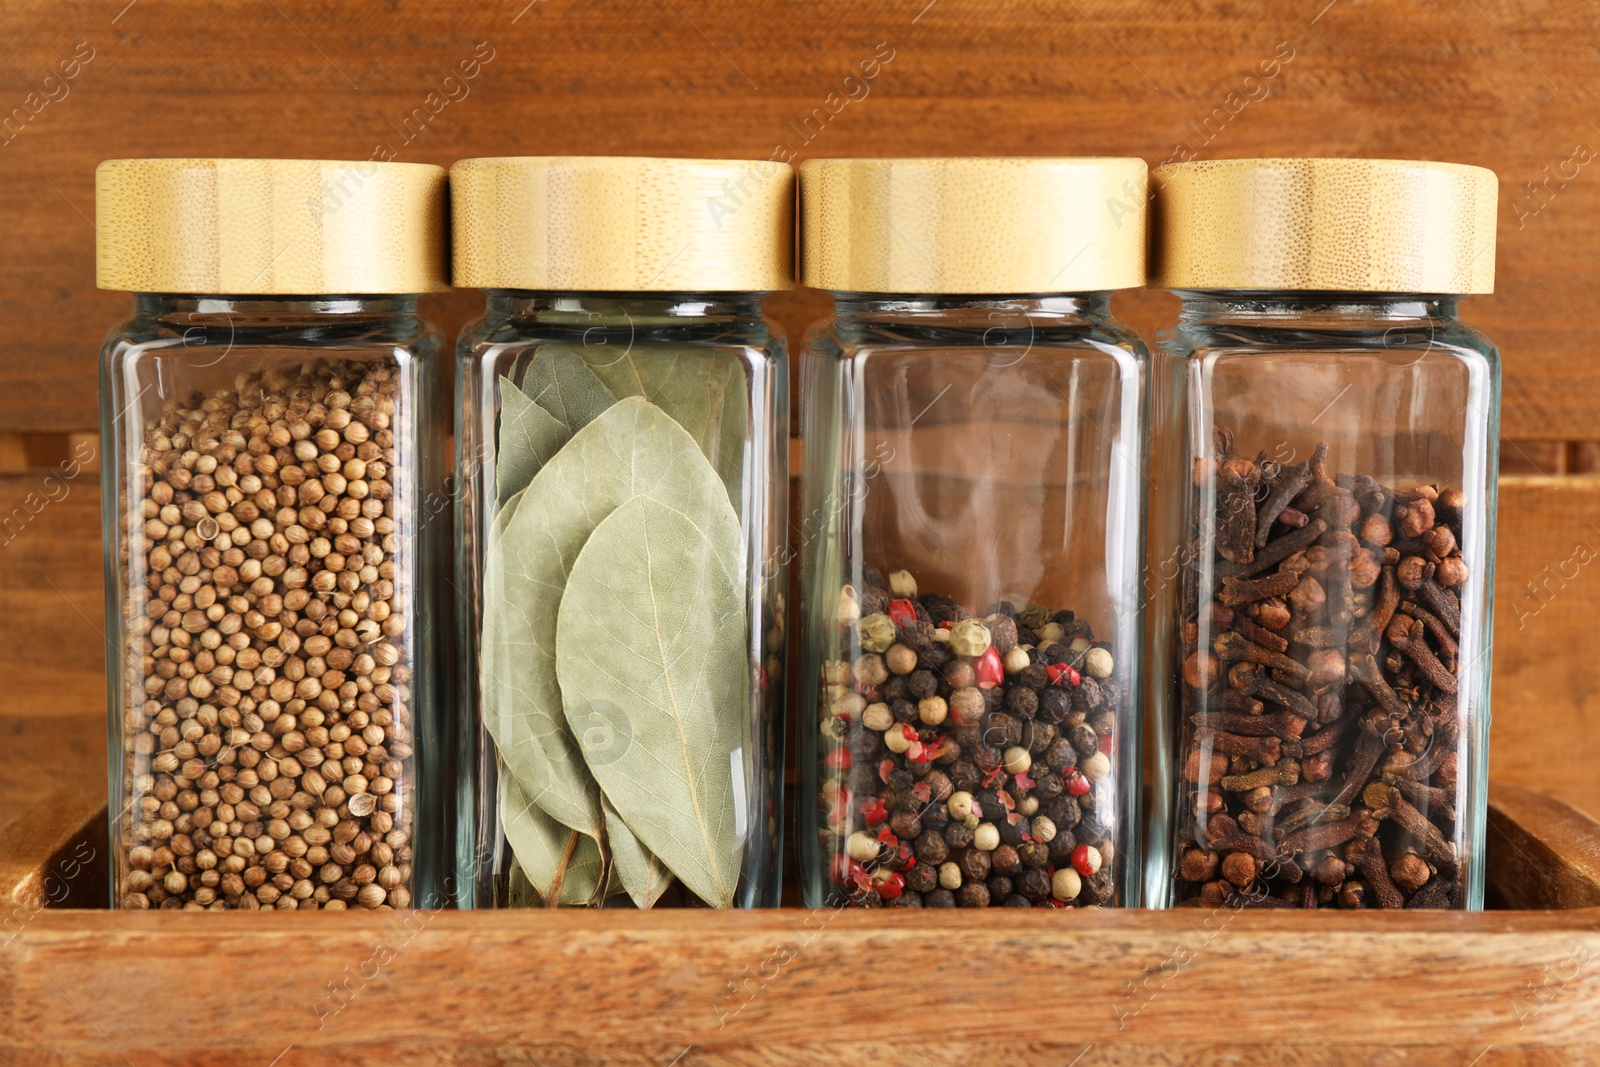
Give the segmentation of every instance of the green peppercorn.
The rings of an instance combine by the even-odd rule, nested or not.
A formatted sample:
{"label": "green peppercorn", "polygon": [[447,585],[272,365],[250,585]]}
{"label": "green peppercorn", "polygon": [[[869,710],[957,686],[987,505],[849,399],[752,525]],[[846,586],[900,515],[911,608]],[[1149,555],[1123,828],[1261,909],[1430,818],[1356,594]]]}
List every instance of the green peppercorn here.
{"label": "green peppercorn", "polygon": [[1032,629],[1036,630],[1050,622],[1051,614],[1050,609],[1043,605],[1037,604],[1031,604],[1016,615],[1018,623]]}
{"label": "green peppercorn", "polygon": [[956,623],[951,631],[949,644],[952,651],[959,655],[970,657],[980,657],[991,647],[991,633],[985,625],[975,619],[967,619]]}

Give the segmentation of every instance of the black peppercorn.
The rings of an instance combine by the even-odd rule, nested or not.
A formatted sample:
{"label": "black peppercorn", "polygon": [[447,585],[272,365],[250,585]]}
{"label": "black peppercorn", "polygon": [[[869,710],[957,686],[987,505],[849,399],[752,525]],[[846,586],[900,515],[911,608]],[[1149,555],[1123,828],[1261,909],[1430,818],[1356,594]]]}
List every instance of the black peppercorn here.
{"label": "black peppercorn", "polygon": [[946,801],[954,790],[950,776],[943,771],[933,770],[927,775],[926,784],[930,792],[931,801]]}
{"label": "black peppercorn", "polygon": [[1071,654],[1070,646],[1057,641],[1044,649],[1044,659],[1047,664],[1055,665],[1067,662]]}
{"label": "black peppercorn", "polygon": [[911,621],[900,627],[901,641],[918,653],[922,652],[933,646],[935,642],[933,635],[935,628],[931,623],[919,619]]}
{"label": "black peppercorn", "polygon": [[1038,711],[1039,699],[1037,692],[1025,686],[1012,686],[1007,692],[1006,699],[1006,707],[1016,715],[1024,719],[1032,719]]}
{"label": "black peppercorn", "polygon": [[909,764],[908,768],[913,775],[919,778],[926,777],[932,769],[932,764],[925,761],[917,761]]}
{"label": "black peppercorn", "polygon": [[947,737],[935,758],[937,764],[947,767],[954,764],[961,758],[962,748],[959,742],[952,738]]}
{"label": "black peppercorn", "polygon": [[[923,806],[919,811],[923,826],[944,833],[950,825],[950,817],[944,804],[934,803]],[[947,843],[949,840],[949,834],[945,833]]]}
{"label": "black peppercorn", "polygon": [[985,709],[988,713],[1000,710],[1004,705],[1004,690],[1000,685],[987,690],[980,690],[985,703]]}
{"label": "black peppercorn", "polygon": [[1023,685],[1036,691],[1045,689],[1049,684],[1049,679],[1045,667],[1035,664],[1032,664],[1016,675],[1017,680]]}
{"label": "black peppercorn", "polygon": [[1035,905],[1028,898],[1020,894],[1014,894],[1006,900],[1003,906],[1013,908],[1031,908]]}
{"label": "black peppercorn", "polygon": [[922,835],[916,839],[914,847],[916,857],[919,863],[937,865],[945,861],[949,853],[948,847],[942,835],[935,831],[925,829]]}
{"label": "black peppercorn", "polygon": [[1081,759],[1086,759],[1099,750],[1099,735],[1092,727],[1085,723],[1070,728],[1066,735]]}
{"label": "black peppercorn", "polygon": [[1031,867],[1023,872],[1015,881],[1016,891],[1031,900],[1036,901],[1041,900],[1051,892],[1051,880],[1049,875],[1043,870],[1038,867]]}
{"label": "black peppercorn", "polygon": [[1017,846],[1018,854],[1025,868],[1041,868],[1047,866],[1049,861],[1049,851],[1047,843],[1039,841],[1029,840]]}
{"label": "black peppercorn", "polygon": [[1071,742],[1065,738],[1060,738],[1051,744],[1045,754],[1045,762],[1051,767],[1058,770],[1066,770],[1076,767],[1078,762],[1078,754]]}
{"label": "black peppercorn", "polygon": [[963,907],[974,908],[984,908],[989,906],[990,900],[990,893],[985,885],[978,883],[969,883],[963,885],[958,892],[958,904]]}
{"label": "black peppercorn", "polygon": [[909,700],[895,701],[891,706],[891,711],[897,723],[908,724],[919,722],[917,707],[915,703]]}
{"label": "black peppercorn", "polygon": [[1034,630],[1019,623],[1017,627],[1016,635],[1017,643],[1024,645],[1035,645],[1038,639]]}
{"label": "black peppercorn", "polygon": [[1060,866],[1070,863],[1071,856],[1077,845],[1076,837],[1072,832],[1058,829],[1057,834],[1047,845],[1050,859]]}
{"label": "black peppercorn", "polygon": [[919,653],[918,659],[920,666],[941,675],[944,668],[950,661],[953,655],[949,648],[946,644],[936,642],[928,649]]}
{"label": "black peppercorn", "polygon": [[1057,826],[1058,830],[1068,829],[1077,825],[1081,819],[1081,806],[1078,798],[1069,794],[1064,794],[1051,801],[1045,812]]}
{"label": "black peppercorn", "polygon": [[1075,620],[1075,613],[1070,610],[1059,610],[1052,615],[1052,620],[1063,627],[1064,631],[1071,631]]}
{"label": "black peppercorn", "polygon": [[1008,601],[999,601],[991,607],[987,614],[993,615],[996,614],[1003,615],[1015,621],[1019,613],[1017,607]]}
{"label": "black peppercorn", "polygon": [[1053,725],[1036,720],[1024,721],[1020,743],[1032,753],[1036,755],[1044,753],[1057,737],[1057,730]]}
{"label": "black peppercorn", "polygon": [[1001,840],[1007,845],[1015,846],[1021,843],[1029,825],[1026,817],[1011,811],[1004,816],[996,819],[995,824],[1000,835]]}
{"label": "black peppercorn", "polygon": [[941,888],[925,893],[923,902],[925,908],[955,908],[955,897],[951,891]]}
{"label": "black peppercorn", "polygon": [[1018,872],[1023,868],[1015,847],[1008,844],[1002,844],[993,851],[990,857],[991,869],[1002,874],[1011,875]]}
{"label": "black peppercorn", "polygon": [[1021,738],[1021,728],[1020,721],[1014,717],[1003,713],[996,712],[985,717],[983,740],[986,745],[1001,748],[1007,748],[1018,744]]}
{"label": "black peppercorn", "polygon": [[990,875],[991,862],[989,853],[973,848],[968,848],[956,861],[966,881],[971,882],[981,882]]}
{"label": "black peppercorn", "polygon": [[[983,779],[983,775],[971,760],[964,759],[955,763],[951,768],[949,773],[954,786],[958,789],[969,792],[979,787]],[[969,746],[975,749],[977,745]]]}
{"label": "black peppercorn", "polygon": [[892,705],[907,699],[908,695],[905,679],[902,675],[892,675],[880,689],[880,696],[883,701]]}
{"label": "black peppercorn", "polygon": [[865,589],[859,594],[858,601],[860,612],[863,617],[874,614],[883,614],[887,612],[887,607],[891,598],[887,590],[880,587],[870,587]]}
{"label": "black peppercorn", "polygon": [[1104,825],[1093,814],[1084,816],[1075,828],[1075,833],[1079,841],[1088,844],[1098,846],[1108,838],[1108,832]]}
{"label": "black peppercorn", "polygon": [[924,906],[921,894],[909,891],[903,891],[901,896],[892,901],[892,906],[902,908],[915,908],[919,909]]}
{"label": "black peppercorn", "polygon": [[1012,895],[1014,888],[1013,880],[1008,877],[1000,875],[994,875],[989,878],[986,884],[990,891],[992,899],[1002,901]]}
{"label": "black peppercorn", "polygon": [[979,747],[972,753],[973,761],[981,772],[986,775],[996,773],[1002,769],[1002,753],[999,749],[986,744]]}
{"label": "black peppercorn", "polygon": [[1100,705],[1103,699],[1103,695],[1099,683],[1091,677],[1083,676],[1078,687],[1072,688],[1072,705],[1074,709],[1085,711],[1092,710]]}
{"label": "black peppercorn", "polygon": [[1065,787],[1060,776],[1054,773],[1048,773],[1036,779],[1032,793],[1042,801],[1059,796],[1064,791]]}
{"label": "black peppercorn", "polygon": [[891,817],[890,826],[893,833],[903,840],[917,838],[923,831],[923,822],[914,811],[901,811]]}
{"label": "black peppercorn", "polygon": [[1071,699],[1065,690],[1056,686],[1051,686],[1040,692],[1038,697],[1039,705],[1036,715],[1039,720],[1054,725],[1060,725],[1069,710]]}
{"label": "black peppercorn", "polygon": [[987,789],[974,794],[974,811],[983,821],[994,821],[1001,818],[1010,811],[1011,807],[1005,804],[1001,791],[993,789]]}
{"label": "black peppercorn", "polygon": [[907,689],[910,696],[918,701],[936,695],[938,686],[938,677],[933,671],[926,669],[920,669],[907,676]]}
{"label": "black peppercorn", "polygon": [[994,613],[984,619],[984,623],[991,635],[991,644],[1002,657],[1017,645],[1017,627],[1015,620],[1003,614]]}
{"label": "black peppercorn", "polygon": [[949,595],[935,593],[930,593],[920,598],[920,607],[925,611],[928,618],[935,626],[943,622],[954,622],[957,618],[957,604]]}
{"label": "black peppercorn", "polygon": [[912,775],[906,769],[897,769],[890,772],[887,783],[889,789],[895,797],[909,798],[911,792],[915,783]]}
{"label": "black peppercorn", "polygon": [[1084,888],[1079,897],[1081,901],[1085,893],[1089,894],[1093,903],[1105,904],[1111,900],[1114,893],[1114,881],[1110,870],[1103,868],[1084,881]]}
{"label": "black peppercorn", "polygon": [[906,872],[906,889],[916,894],[926,893],[938,887],[938,880],[937,869],[930,865],[918,864]]}
{"label": "black peppercorn", "polygon": [[963,823],[951,822],[941,831],[948,845],[953,849],[965,849],[972,845],[974,838],[974,831]]}
{"label": "black peppercorn", "polygon": [[1115,714],[1109,710],[1100,710],[1094,712],[1089,716],[1088,723],[1098,733],[1103,736],[1111,732],[1115,725]]}

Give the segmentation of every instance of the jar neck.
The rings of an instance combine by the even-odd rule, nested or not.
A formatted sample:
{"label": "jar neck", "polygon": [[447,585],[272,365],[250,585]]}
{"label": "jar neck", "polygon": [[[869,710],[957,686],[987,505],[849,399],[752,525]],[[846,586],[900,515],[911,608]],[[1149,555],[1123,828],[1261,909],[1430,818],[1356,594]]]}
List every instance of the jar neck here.
{"label": "jar neck", "polygon": [[1110,292],[1059,294],[993,295],[928,295],[868,293],[833,291],[837,316],[858,316],[882,314],[902,315],[959,311],[1000,311],[1057,316],[1105,317],[1110,315]]}
{"label": "jar neck", "polygon": [[1180,290],[1174,291],[1181,301],[1180,320],[1189,326],[1215,321],[1264,320],[1307,320],[1363,322],[1376,320],[1391,321],[1457,318],[1459,298],[1455,295],[1341,292],[1210,290]]}
{"label": "jar neck", "polygon": [[253,322],[269,323],[335,315],[342,322],[366,318],[381,319],[417,317],[419,296],[414,294],[404,295],[239,296],[156,293],[135,293],[136,311],[141,317],[155,319],[178,317],[188,324],[210,317],[225,319],[238,326]]}
{"label": "jar neck", "polygon": [[567,324],[576,323],[595,324],[650,321],[667,322],[685,320],[761,320],[763,293],[561,292],[491,289],[486,291],[488,316],[508,319]]}

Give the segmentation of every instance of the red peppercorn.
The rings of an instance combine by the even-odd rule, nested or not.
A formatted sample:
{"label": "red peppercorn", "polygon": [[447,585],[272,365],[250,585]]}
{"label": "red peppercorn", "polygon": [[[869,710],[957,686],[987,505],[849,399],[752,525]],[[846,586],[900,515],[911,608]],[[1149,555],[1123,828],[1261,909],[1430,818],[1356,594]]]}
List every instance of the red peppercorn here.
{"label": "red peppercorn", "polygon": [[1066,775],[1065,780],[1069,793],[1074,796],[1082,796],[1092,791],[1092,783],[1077,770],[1073,769]]}
{"label": "red peppercorn", "polygon": [[1027,791],[1033,789],[1037,783],[1032,778],[1025,773],[1017,773],[1013,777],[1016,788],[1021,791]]}
{"label": "red peppercorn", "polygon": [[894,760],[887,758],[880,762],[878,770],[879,777],[882,782],[888,783],[891,773],[895,770]]}
{"label": "red peppercorn", "polygon": [[768,674],[763,664],[758,667],[758,686],[760,691],[764,692],[768,689],[769,681]]}
{"label": "red peppercorn", "polygon": [[1081,675],[1078,670],[1064,663],[1046,665],[1046,674],[1051,684],[1059,684],[1064,680],[1068,686],[1077,686],[1081,684]]}
{"label": "red peppercorn", "polygon": [[1101,855],[1098,850],[1089,845],[1079,845],[1072,854],[1071,859],[1072,865],[1082,877],[1087,878],[1098,872],[1102,863]]}
{"label": "red peppercorn", "polygon": [[1113,739],[1111,733],[1103,734],[1099,739],[1099,748],[1102,753],[1108,756],[1111,754]]}
{"label": "red peppercorn", "polygon": [[894,624],[898,627],[903,628],[916,621],[916,614],[915,605],[908,599],[892,600],[888,606],[887,613]]}
{"label": "red peppercorn", "polygon": [[898,899],[902,894],[906,880],[901,873],[895,872],[885,879],[876,883],[876,887],[879,894],[885,900]]}
{"label": "red peppercorn", "polygon": [[847,770],[852,766],[853,758],[848,747],[841,746],[828,754],[824,762],[831,768],[841,770]]}
{"label": "red peppercorn", "polygon": [[976,665],[976,674],[979,688],[987,690],[993,688],[1002,682],[1004,675],[1003,665],[999,652],[991,645],[979,659]]}
{"label": "red peppercorn", "polygon": [[872,802],[863,805],[861,810],[869,827],[878,826],[889,819],[889,813],[884,798],[878,798]]}

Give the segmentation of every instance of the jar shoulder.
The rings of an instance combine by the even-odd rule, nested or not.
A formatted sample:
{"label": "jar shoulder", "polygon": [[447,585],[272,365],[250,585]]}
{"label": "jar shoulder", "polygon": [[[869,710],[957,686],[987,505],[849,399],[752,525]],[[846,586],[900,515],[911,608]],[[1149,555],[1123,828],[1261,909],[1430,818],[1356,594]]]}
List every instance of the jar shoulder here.
{"label": "jar shoulder", "polygon": [[1043,314],[994,309],[961,313],[856,316],[834,315],[812,322],[801,339],[800,348],[803,354],[850,359],[889,349],[901,352],[923,348],[930,350],[971,349],[1004,347],[1077,360],[1099,352],[1120,360],[1130,357],[1143,361],[1150,355],[1144,340],[1130,327],[1110,316]]}

